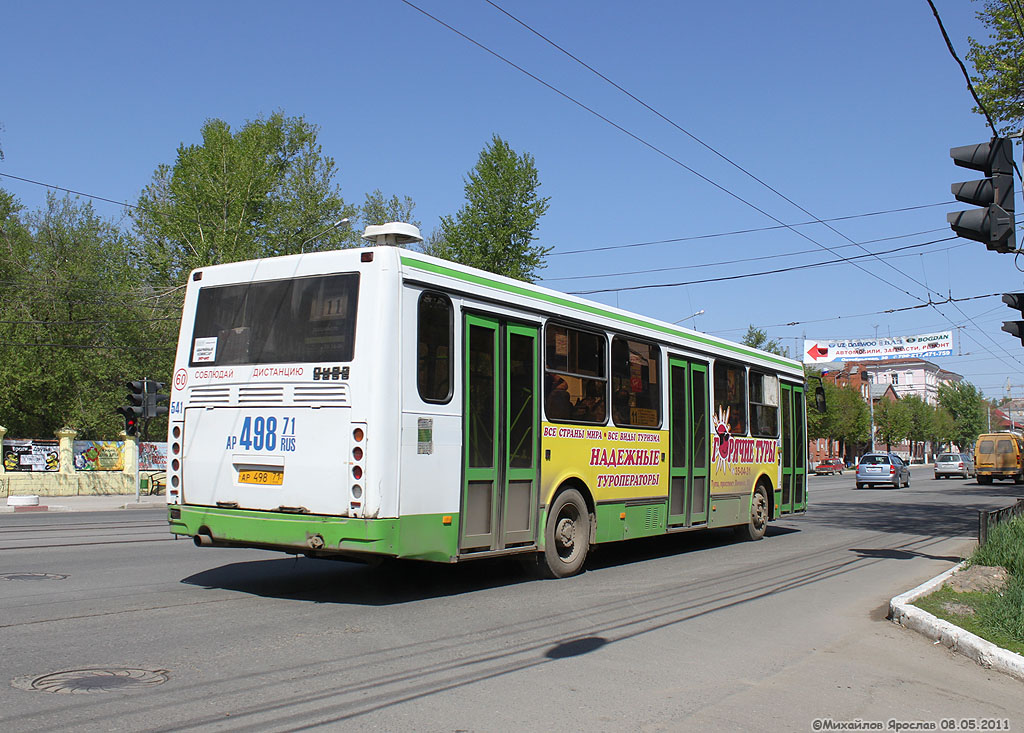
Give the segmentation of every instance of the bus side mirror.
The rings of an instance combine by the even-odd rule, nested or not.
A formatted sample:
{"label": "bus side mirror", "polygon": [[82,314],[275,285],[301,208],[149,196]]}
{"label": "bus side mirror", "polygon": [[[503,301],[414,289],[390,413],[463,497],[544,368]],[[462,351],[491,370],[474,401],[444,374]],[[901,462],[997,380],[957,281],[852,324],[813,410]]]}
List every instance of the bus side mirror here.
{"label": "bus side mirror", "polygon": [[822,414],[826,413],[827,409],[825,393],[823,386],[820,385],[815,388],[814,395],[816,408],[818,412]]}

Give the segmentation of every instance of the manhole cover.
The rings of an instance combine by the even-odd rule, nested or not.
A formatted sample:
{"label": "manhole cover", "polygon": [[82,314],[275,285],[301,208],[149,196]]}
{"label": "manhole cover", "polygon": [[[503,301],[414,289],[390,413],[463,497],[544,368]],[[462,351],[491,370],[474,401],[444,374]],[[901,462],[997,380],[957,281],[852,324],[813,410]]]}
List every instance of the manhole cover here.
{"label": "manhole cover", "polygon": [[54,580],[63,580],[68,578],[69,576],[65,574],[43,573],[5,573],[0,575],[0,581],[20,580],[29,581]]}
{"label": "manhole cover", "polygon": [[169,674],[166,670],[148,670],[132,668],[110,668],[106,669],[92,668],[59,672],[32,678],[24,678],[11,683],[16,687],[27,690],[69,694],[86,694],[141,689],[161,684],[167,681]]}

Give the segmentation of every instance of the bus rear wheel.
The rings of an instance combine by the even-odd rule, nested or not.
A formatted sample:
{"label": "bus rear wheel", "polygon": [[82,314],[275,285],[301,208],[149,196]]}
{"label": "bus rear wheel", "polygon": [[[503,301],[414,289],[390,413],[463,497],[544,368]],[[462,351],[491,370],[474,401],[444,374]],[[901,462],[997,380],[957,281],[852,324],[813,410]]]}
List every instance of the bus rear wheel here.
{"label": "bus rear wheel", "polygon": [[738,537],[744,540],[751,541],[759,540],[765,535],[769,516],[767,492],[764,486],[759,484],[755,489],[751,499],[751,506],[750,517],[746,525],[737,526],[735,530]]}
{"label": "bus rear wheel", "polygon": [[557,496],[550,509],[545,530],[545,547],[542,565],[544,574],[552,578],[562,578],[571,576],[579,572],[582,568],[589,550],[590,536],[590,515],[587,505],[582,496],[576,489],[567,489]]}

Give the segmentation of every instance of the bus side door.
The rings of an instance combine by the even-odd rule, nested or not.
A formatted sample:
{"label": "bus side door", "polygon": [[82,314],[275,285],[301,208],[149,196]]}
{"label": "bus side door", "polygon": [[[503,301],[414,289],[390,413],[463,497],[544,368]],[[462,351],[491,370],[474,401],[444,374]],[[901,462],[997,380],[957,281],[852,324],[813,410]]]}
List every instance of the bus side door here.
{"label": "bus side door", "polygon": [[464,481],[461,504],[460,551],[471,552],[503,550],[510,547],[535,545],[537,528],[539,419],[538,328],[468,313],[465,317],[464,382]]}
{"label": "bus side door", "polygon": [[669,526],[692,526],[706,523],[709,485],[708,445],[709,421],[708,369],[706,364],[673,357],[669,361],[670,379],[670,447]]}

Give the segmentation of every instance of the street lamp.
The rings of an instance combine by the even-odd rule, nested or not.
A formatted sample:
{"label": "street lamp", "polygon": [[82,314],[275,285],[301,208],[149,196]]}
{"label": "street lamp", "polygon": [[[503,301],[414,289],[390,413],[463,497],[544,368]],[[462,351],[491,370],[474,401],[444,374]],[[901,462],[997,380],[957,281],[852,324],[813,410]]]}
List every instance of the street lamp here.
{"label": "street lamp", "polygon": [[347,227],[350,223],[350,218],[344,218],[334,222],[323,230],[311,237],[303,241],[300,245],[300,252],[304,252],[304,246],[309,243],[318,239],[328,232],[340,227]]}
{"label": "street lamp", "polygon": [[705,309],[702,309],[682,319],[672,322],[678,324],[701,315],[705,313]]}

